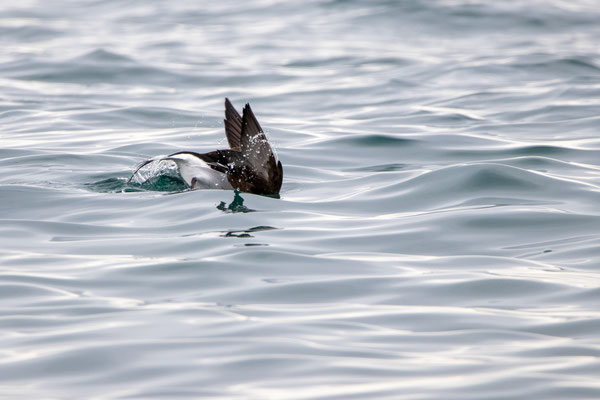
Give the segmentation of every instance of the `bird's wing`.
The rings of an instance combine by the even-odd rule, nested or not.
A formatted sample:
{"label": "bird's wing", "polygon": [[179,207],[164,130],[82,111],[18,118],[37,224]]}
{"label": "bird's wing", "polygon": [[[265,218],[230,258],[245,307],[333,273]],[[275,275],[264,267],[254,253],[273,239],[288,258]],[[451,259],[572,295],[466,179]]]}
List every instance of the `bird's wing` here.
{"label": "bird's wing", "polygon": [[227,97],[225,100],[225,117],[224,123],[226,136],[231,149],[233,150],[240,151],[241,140],[242,132],[242,118],[232,105]]}

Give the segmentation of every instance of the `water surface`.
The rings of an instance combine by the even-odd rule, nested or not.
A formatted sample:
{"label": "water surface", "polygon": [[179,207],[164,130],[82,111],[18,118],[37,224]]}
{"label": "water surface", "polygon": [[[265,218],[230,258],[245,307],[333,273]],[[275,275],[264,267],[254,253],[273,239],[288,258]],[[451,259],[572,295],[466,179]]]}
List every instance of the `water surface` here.
{"label": "water surface", "polygon": [[[0,398],[163,399],[167,398],[312,399],[599,399],[600,341],[600,138],[600,9],[594,0],[493,3],[465,1],[317,1],[199,2],[118,1],[43,2],[31,0],[0,5],[0,300]],[[144,183],[126,183],[134,167],[145,158],[185,149],[203,152],[226,146],[222,120],[225,95],[239,108],[249,101],[285,167],[280,199],[226,191],[190,191],[167,164],[154,171]]]}

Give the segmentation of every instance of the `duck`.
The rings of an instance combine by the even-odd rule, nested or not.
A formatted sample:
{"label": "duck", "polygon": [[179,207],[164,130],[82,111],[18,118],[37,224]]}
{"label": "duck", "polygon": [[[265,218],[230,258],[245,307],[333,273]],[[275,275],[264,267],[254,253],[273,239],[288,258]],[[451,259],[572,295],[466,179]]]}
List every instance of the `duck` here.
{"label": "duck", "polygon": [[245,105],[241,116],[231,103],[229,99],[225,97],[225,117],[224,121],[225,135],[230,148],[203,153],[191,151],[179,151],[166,156],[158,156],[145,161],[138,165],[128,182],[134,178],[140,169],[153,162],[166,161],[171,161],[175,163],[181,177],[192,190],[203,189],[213,189],[234,190],[247,193],[263,195],[278,195],[281,189],[283,177],[283,168],[270,145],[267,138],[249,104]]}

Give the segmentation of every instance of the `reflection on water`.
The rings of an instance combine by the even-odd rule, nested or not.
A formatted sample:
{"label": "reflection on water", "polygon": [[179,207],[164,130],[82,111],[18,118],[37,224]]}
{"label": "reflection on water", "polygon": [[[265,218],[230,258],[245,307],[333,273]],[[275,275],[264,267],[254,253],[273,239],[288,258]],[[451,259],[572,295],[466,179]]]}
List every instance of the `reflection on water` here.
{"label": "reflection on water", "polygon": [[226,202],[221,201],[219,205],[216,206],[217,209],[227,213],[246,213],[256,211],[251,209],[250,209],[244,205],[244,200],[239,191],[235,190],[233,193],[234,197],[231,203],[227,204]]}
{"label": "reflection on water", "polygon": [[227,231],[222,235],[220,236],[225,237],[229,237],[246,238],[255,237],[250,233],[256,232],[272,230],[279,229],[274,227],[268,226],[255,226],[257,227],[253,227],[246,230],[231,230]]}

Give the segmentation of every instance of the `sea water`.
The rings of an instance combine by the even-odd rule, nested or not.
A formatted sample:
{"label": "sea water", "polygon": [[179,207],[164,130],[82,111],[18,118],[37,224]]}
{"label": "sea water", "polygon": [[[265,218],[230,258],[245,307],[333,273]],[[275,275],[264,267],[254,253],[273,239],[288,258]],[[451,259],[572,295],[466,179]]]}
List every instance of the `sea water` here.
{"label": "sea water", "polygon": [[[600,4],[595,0],[471,1],[466,0],[348,1],[57,1],[3,1],[0,14],[0,397],[39,399],[569,399],[600,399]],[[225,191],[190,191],[172,166],[162,165],[139,181],[127,182],[135,166],[147,158],[182,150],[204,152],[227,147],[223,125],[225,96],[240,110],[249,101],[285,168],[280,198]]]}

